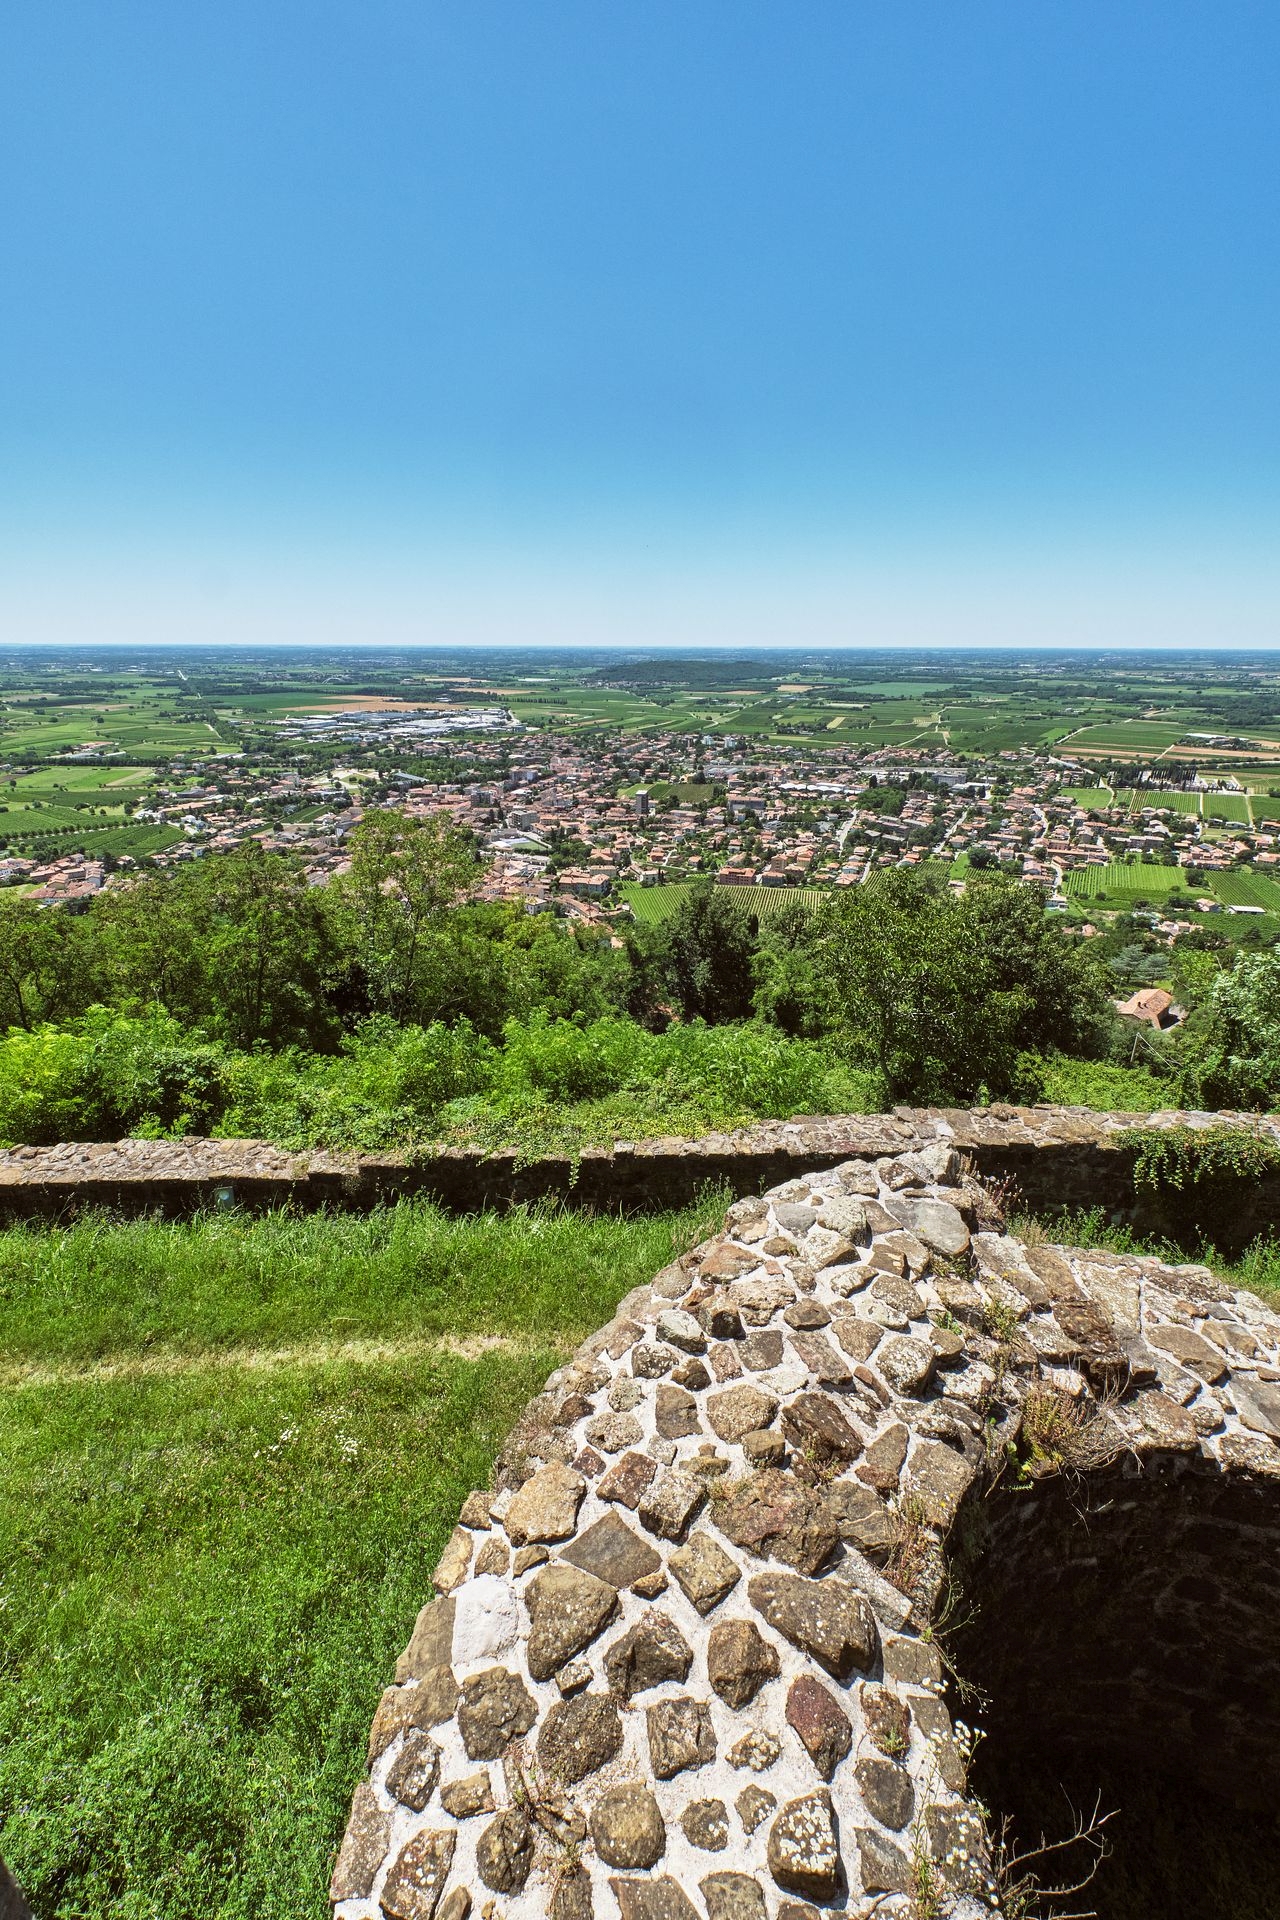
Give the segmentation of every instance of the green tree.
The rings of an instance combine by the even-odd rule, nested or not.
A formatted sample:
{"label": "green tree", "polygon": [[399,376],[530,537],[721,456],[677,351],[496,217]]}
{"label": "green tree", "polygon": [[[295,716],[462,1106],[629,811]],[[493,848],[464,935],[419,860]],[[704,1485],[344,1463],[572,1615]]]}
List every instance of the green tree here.
{"label": "green tree", "polygon": [[853,1056],[878,1070],[891,1097],[973,1099],[984,1088],[999,1095],[1018,1091],[1024,1054],[1042,1050],[1074,1051],[1100,1044],[1108,1028],[1106,997],[1088,958],[1075,952],[1058,928],[1046,919],[1039,892],[1002,874],[974,878],[960,899],[940,882],[907,870],[888,870],[874,886],[849,889],[829,906],[817,942],[814,976],[831,1025],[843,1034]]}
{"label": "green tree", "polygon": [[446,911],[473,882],[478,870],[469,840],[446,817],[411,818],[395,810],[369,810],[351,834],[351,869],[335,886],[333,904],[339,917],[346,919],[346,939],[366,982],[370,1007],[402,1019],[434,1017],[422,1009],[430,1004],[432,979],[437,976],[438,943],[433,938]]}
{"label": "green tree", "polygon": [[7,891],[0,893],[0,1025],[30,1029],[43,1020],[55,1020],[82,1009],[92,996],[93,986],[90,947],[85,919],[55,907],[42,908],[29,899]]}
{"label": "green tree", "polygon": [[331,932],[323,904],[296,860],[264,852],[255,842],[229,854],[208,856],[171,875],[149,875],[104,897],[94,911],[94,929],[117,1004],[137,1009],[157,1004],[188,1025],[203,1027],[235,1048],[327,1043],[336,1037],[326,989],[334,964]]}
{"label": "green tree", "polygon": [[752,1012],[752,964],[758,940],[758,922],[738,901],[733,890],[706,880],[692,886],[663,928],[664,970],[671,995],[684,1020],[701,1019],[711,1024],[749,1018]]}

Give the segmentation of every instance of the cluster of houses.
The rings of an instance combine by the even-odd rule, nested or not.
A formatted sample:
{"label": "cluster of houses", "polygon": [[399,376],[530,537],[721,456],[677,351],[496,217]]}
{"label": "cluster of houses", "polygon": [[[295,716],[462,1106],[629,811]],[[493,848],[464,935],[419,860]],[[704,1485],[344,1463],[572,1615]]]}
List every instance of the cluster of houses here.
{"label": "cluster of houses", "polygon": [[[1094,787],[1089,768],[1051,755],[1009,750],[979,761],[932,749],[826,747],[685,734],[578,736],[494,724],[465,729],[450,751],[466,772],[456,780],[427,779],[396,762],[382,736],[373,748],[343,732],[350,765],[336,765],[328,721],[294,731],[272,754],[175,758],[132,819],[173,828],[174,842],[154,857],[162,867],[256,841],[270,850],[297,854],[316,885],[346,869],[351,830],[369,806],[395,806],[411,817],[443,813],[472,835],[486,858],[480,894],[597,920],[616,907],[618,885],[706,875],[733,887],[852,886],[880,868],[967,857],[976,866],[1000,866],[1057,890],[1070,870],[1130,856],[1198,869],[1280,866],[1280,839],[1265,820],[1225,831],[1154,787],[1139,806]],[[98,861],[72,854],[39,867],[15,857],[0,863],[0,883],[20,881],[45,901],[75,903],[115,879]],[[405,716],[384,717],[398,735]]]}

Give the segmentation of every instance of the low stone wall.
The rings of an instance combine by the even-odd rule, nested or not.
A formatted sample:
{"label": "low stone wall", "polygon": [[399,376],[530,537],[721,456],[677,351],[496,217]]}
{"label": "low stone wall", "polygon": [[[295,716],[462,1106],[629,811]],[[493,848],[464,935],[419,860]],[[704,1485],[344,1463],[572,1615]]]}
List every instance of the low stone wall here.
{"label": "low stone wall", "polygon": [[[1275,1548],[1280,1539],[1280,1321],[1200,1267],[1015,1242],[950,1143],[982,1147],[999,1131],[1049,1138],[1065,1117],[915,1115],[858,1124],[880,1150],[793,1179],[730,1208],[725,1230],[632,1294],[525,1412],[487,1489],[467,1498],[394,1679],[379,1703],[330,1893],[342,1920],[703,1920],[818,1920],[818,1911],[973,1920],[1002,1908],[998,1859],[970,1782],[971,1738],[951,1714],[943,1649],[968,1644],[1015,1750],[1108,1742],[1136,1764],[1169,1764],[1181,1795],[1244,1777],[1261,1805],[1275,1806],[1280,1667]],[[956,1574],[981,1602],[967,1643],[948,1636]],[[1108,1125],[1090,1116],[1077,1143],[1097,1151]]]}
{"label": "low stone wall", "polygon": [[[796,1175],[944,1143],[961,1150],[982,1177],[1015,1182],[1028,1207],[1077,1206],[1133,1210],[1132,1153],[1116,1146],[1116,1136],[1129,1127],[1234,1126],[1280,1145],[1280,1118],[1208,1113],[1100,1114],[1081,1109],[992,1107],[972,1110],[900,1108],[886,1115],[818,1117],[776,1122],[694,1140],[665,1139],[521,1161],[519,1154],[440,1149],[409,1156],[287,1152],[260,1141],[142,1141],[13,1149],[0,1153],[0,1219],[60,1216],[90,1207],[183,1214],[218,1205],[363,1209],[407,1195],[421,1195],[462,1212],[551,1198],[608,1211],[648,1210],[686,1205],[710,1184],[724,1184],[736,1195],[758,1194]],[[1280,1179],[1266,1179],[1249,1195],[1241,1230],[1258,1231],[1280,1218]]]}

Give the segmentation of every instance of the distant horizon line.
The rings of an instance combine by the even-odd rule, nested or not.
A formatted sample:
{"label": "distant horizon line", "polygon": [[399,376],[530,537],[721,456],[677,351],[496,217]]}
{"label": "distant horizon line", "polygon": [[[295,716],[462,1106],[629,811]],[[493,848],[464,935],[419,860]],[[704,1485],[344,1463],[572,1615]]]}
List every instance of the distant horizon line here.
{"label": "distant horizon line", "polygon": [[1030,654],[1069,654],[1103,658],[1171,655],[1240,658],[1280,655],[1280,642],[1236,647],[1212,643],[1174,642],[1136,642],[1127,646],[1079,642],[960,641],[929,643],[884,642],[877,644],[845,642],[786,644],[755,640],[687,642],[558,642],[542,640],[446,641],[169,640],[141,639],[135,641],[86,639],[77,641],[11,640],[0,643],[0,654],[19,650],[61,652],[94,649],[110,650],[203,651],[424,652],[482,653],[493,652],[671,654],[681,655],[750,653],[810,656],[833,654],[861,655]]}

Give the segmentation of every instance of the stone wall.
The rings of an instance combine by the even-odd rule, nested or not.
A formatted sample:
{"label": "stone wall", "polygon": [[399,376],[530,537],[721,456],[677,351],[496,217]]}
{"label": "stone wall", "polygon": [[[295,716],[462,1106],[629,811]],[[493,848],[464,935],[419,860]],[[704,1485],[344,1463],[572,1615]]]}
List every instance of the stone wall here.
{"label": "stone wall", "polygon": [[[553,1198],[604,1210],[650,1210],[687,1204],[710,1184],[724,1184],[737,1195],[759,1194],[797,1174],[908,1152],[939,1142],[960,1149],[983,1178],[1014,1181],[1028,1207],[1080,1206],[1133,1211],[1132,1152],[1116,1145],[1116,1136],[1129,1127],[1234,1126],[1280,1144],[1280,1118],[1204,1113],[1100,1114],[1078,1109],[993,1107],[973,1110],[900,1108],[879,1116],[834,1116],[765,1123],[730,1134],[693,1140],[665,1139],[524,1161],[515,1151],[488,1155],[461,1149],[429,1150],[417,1155],[291,1154],[261,1141],[141,1140],[0,1151],[0,1219],[60,1216],[95,1205],[126,1213],[153,1210],[180,1214],[215,1205],[363,1208],[417,1193],[454,1209],[467,1211]],[[1239,1231],[1251,1234],[1280,1219],[1280,1179],[1267,1179],[1247,1196]]]}
{"label": "stone wall", "polygon": [[971,1741],[947,1694],[950,1658],[972,1661],[989,1693],[994,1735],[1012,1754],[1107,1750],[1131,1765],[1168,1764],[1186,1794],[1227,1768],[1274,1808],[1280,1677],[1274,1550],[1280,1530],[1280,1321],[1201,1267],[1016,1242],[954,1148],[1105,1152],[1105,1120],[995,1114],[905,1116],[855,1124],[873,1151],[813,1170],[730,1207],[724,1232],[655,1277],[550,1381],[513,1432],[490,1487],[469,1496],[373,1726],[330,1894],[346,1920],[725,1920],[817,1920],[818,1911],[973,1920],[1001,1906],[992,1842],[970,1784]]}

